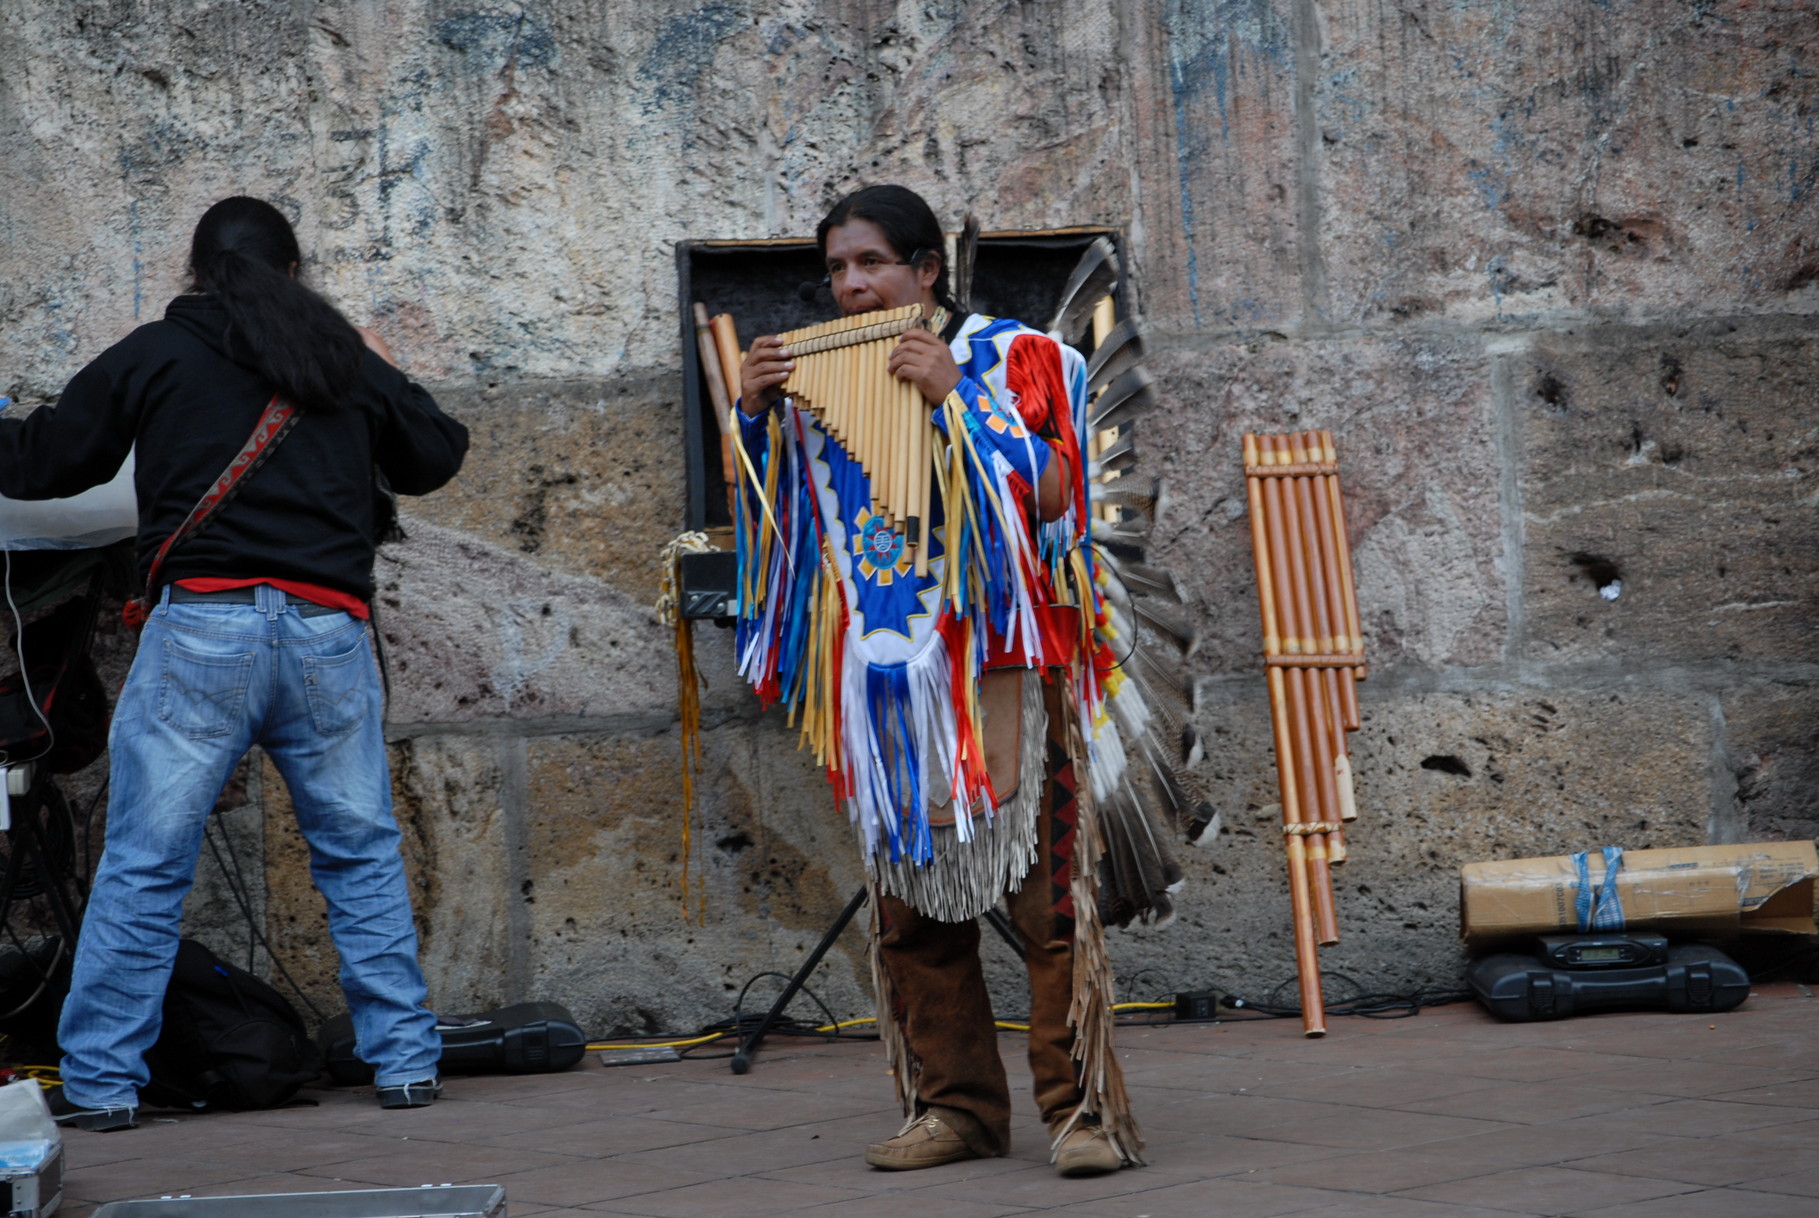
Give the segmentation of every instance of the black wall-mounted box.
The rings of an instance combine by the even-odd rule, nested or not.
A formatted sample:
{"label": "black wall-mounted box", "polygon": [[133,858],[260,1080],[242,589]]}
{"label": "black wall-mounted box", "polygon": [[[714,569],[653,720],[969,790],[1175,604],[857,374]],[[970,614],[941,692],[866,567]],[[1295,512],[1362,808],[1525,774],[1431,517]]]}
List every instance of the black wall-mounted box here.
{"label": "black wall-mounted box", "polygon": [[[820,289],[805,301],[799,289],[820,284],[826,272],[813,239],[683,241],[677,246],[678,298],[682,363],[688,530],[698,531],[731,525],[727,489],[719,458],[719,425],[714,416],[699,356],[692,307],[700,301],[711,314],[730,313],[743,348],[759,335],[773,334],[831,319],[838,313],[829,292]],[[1071,272],[1093,240],[1105,236],[1123,256],[1124,241],[1116,229],[1094,226],[1053,230],[991,232],[980,237],[973,279],[973,311],[1044,327],[1053,315]],[[1128,278],[1122,275],[1113,297],[1121,318],[1129,313]]]}

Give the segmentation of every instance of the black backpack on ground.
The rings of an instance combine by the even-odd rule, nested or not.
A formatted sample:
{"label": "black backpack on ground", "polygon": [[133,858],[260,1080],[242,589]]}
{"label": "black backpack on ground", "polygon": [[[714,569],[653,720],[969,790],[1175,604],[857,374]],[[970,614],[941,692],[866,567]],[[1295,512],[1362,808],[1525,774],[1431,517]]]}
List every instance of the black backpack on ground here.
{"label": "black backpack on ground", "polygon": [[300,1016],[285,998],[264,981],[220,959],[198,942],[182,939],[163,1006],[163,1026],[158,1040],[145,1058],[152,1079],[141,1092],[141,1101],[148,1106],[200,1110],[223,1108],[238,1111],[276,1107],[287,1102],[320,1072],[320,1056]]}

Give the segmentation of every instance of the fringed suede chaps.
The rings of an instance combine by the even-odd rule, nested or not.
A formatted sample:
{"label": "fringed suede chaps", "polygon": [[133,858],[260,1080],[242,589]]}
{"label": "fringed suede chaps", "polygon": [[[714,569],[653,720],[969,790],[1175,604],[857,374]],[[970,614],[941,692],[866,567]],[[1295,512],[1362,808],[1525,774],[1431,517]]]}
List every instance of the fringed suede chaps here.
{"label": "fringed suede chaps", "polygon": [[[902,1047],[894,1063],[908,1111],[939,1107],[971,1116],[977,1130],[958,1129],[983,1154],[1002,1154],[1009,1146],[1011,1099],[979,956],[980,929],[976,920],[942,923],[889,896],[879,902],[878,955],[889,990],[892,1022]],[[1024,945],[1030,986],[1029,1057],[1039,1112],[1051,1129],[1078,1110],[1085,1098],[1074,1053],[1076,1035],[1068,1017],[1075,998],[1074,860],[1078,814],[1073,763],[1065,747],[1048,742],[1035,860],[1018,889],[1005,895],[1011,919]]]}

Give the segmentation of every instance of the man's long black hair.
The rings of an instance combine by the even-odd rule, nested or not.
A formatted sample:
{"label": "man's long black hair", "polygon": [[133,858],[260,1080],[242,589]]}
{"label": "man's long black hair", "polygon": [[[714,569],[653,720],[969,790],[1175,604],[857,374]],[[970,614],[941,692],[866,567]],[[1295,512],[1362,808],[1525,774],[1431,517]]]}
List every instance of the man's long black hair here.
{"label": "man's long black hair", "polygon": [[817,226],[816,238],[819,251],[825,257],[828,232],[853,220],[866,220],[878,226],[899,258],[918,266],[931,256],[939,261],[941,269],[934,285],[935,302],[953,312],[960,312],[950,292],[944,233],[932,209],[918,193],[899,185],[879,185],[860,189],[839,200]]}
{"label": "man's long black hair", "polygon": [[190,267],[197,288],[218,301],[228,316],[232,348],[294,402],[307,409],[328,410],[344,400],[358,379],[364,344],[355,329],[332,305],[292,277],[302,255],[290,223],[274,206],[256,198],[235,195],[211,206],[199,221],[192,240]]}

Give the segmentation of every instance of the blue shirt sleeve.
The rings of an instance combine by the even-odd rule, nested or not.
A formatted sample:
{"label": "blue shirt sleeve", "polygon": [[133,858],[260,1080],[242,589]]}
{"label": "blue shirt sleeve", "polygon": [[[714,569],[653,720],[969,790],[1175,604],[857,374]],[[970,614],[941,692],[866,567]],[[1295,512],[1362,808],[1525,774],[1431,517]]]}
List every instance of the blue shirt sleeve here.
{"label": "blue shirt sleeve", "polygon": [[[1031,486],[1035,486],[1053,458],[1049,444],[1040,436],[1024,426],[1011,411],[993,401],[987,388],[974,378],[963,375],[954,392],[967,407],[961,418],[975,447],[997,452],[1005,458],[1015,473]],[[938,409],[933,416],[937,427],[947,434],[947,412]]]}

